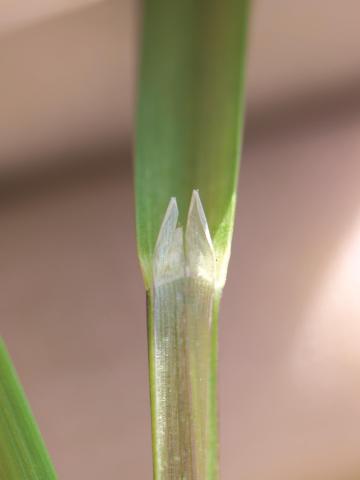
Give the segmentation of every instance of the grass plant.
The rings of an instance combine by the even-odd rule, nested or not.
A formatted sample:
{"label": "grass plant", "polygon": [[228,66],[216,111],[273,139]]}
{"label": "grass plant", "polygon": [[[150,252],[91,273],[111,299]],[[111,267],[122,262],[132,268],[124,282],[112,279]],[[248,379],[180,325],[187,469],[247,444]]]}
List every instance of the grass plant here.
{"label": "grass plant", "polygon": [[249,0],[145,0],[140,64],[136,135],[136,161],[135,178],[138,251],[147,294],[149,361],[152,425],[154,480],[216,480],[219,474],[218,461],[217,379],[218,319],[219,304],[226,277],[232,238],[244,112],[244,65],[249,7]]}

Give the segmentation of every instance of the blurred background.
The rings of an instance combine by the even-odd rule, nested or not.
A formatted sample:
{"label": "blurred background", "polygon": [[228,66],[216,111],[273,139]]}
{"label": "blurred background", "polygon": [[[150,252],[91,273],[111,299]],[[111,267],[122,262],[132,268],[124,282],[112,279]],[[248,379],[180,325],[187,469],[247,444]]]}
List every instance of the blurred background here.
{"label": "blurred background", "polygon": [[[147,374],[147,358],[144,293],[135,250],[132,158],[133,114],[139,5],[132,0],[4,0],[0,1],[0,325],[61,479],[152,479]],[[309,0],[257,0],[253,10],[249,53],[247,118],[232,261],[222,307],[220,352],[221,467],[223,480],[355,480],[360,474],[360,93],[359,31],[360,5],[358,0]]]}

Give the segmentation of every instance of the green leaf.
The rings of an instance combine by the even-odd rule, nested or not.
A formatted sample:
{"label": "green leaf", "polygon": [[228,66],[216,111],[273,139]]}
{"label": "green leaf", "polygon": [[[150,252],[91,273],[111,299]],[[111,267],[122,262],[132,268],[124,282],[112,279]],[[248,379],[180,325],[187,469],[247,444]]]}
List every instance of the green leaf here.
{"label": "green leaf", "polygon": [[137,113],[136,154],[136,204],[138,251],[147,287],[151,286],[151,265],[155,244],[164,214],[171,197],[175,197],[179,207],[179,222],[184,225],[192,192],[198,189],[206,214],[217,259],[218,283],[220,287],[224,285],[233,228],[237,177],[240,153],[244,103],[243,97],[245,43],[250,0],[145,0],[139,83],[139,99]]}
{"label": "green leaf", "polygon": [[56,474],[29,406],[4,343],[0,337],[0,480],[49,480],[56,479]]}

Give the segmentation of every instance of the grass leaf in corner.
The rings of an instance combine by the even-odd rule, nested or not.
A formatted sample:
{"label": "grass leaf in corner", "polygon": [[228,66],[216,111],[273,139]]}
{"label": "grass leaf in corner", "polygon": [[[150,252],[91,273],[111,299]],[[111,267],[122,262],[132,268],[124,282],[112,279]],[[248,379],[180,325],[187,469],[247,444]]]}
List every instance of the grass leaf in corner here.
{"label": "grass leaf in corner", "polygon": [[0,337],[0,480],[53,480],[57,479],[55,471],[28,403],[24,392],[3,341]]}

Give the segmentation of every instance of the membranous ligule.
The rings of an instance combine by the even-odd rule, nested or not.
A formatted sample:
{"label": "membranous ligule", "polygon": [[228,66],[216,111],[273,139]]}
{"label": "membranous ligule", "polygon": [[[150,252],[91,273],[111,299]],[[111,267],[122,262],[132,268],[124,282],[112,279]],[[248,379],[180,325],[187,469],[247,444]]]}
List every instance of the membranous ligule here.
{"label": "membranous ligule", "polygon": [[152,400],[154,408],[153,429],[158,463],[155,467],[159,480],[202,480],[206,479],[208,434],[209,382],[212,315],[215,291],[215,255],[205,215],[198,192],[194,191],[192,196],[185,228],[178,226],[178,210],[175,198],[171,199],[160,229],[153,260],[152,312],[154,337],[154,373],[155,386]]}

